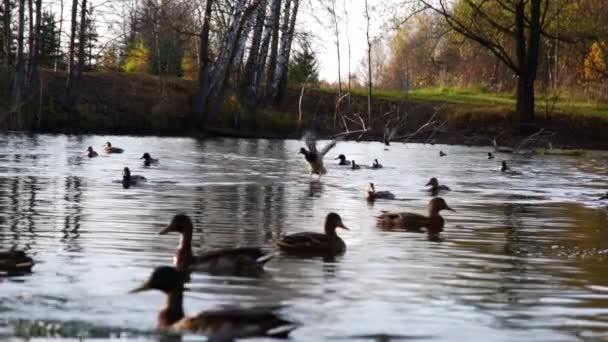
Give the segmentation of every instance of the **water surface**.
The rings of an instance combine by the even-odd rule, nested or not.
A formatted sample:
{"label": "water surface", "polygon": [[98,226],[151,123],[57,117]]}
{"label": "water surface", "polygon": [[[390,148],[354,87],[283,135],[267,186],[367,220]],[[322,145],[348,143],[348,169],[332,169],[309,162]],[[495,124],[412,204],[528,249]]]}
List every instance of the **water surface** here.
{"label": "water surface", "polygon": [[[326,213],[337,211],[352,231],[340,232],[349,247],[347,253],[333,262],[280,256],[269,262],[267,276],[259,279],[216,277],[195,273],[184,302],[189,314],[224,304],[284,304],[283,315],[302,324],[292,335],[294,341],[347,340],[365,341],[410,338],[425,340],[544,341],[608,340],[608,209],[596,199],[608,189],[608,154],[594,151],[583,157],[497,155],[496,160],[486,160],[487,148],[393,143],[387,151],[381,143],[340,142],[327,158],[329,173],[318,182],[309,179],[298,141],[129,137],[0,134],[0,249],[24,248],[37,262],[31,275],[0,279],[0,337],[126,337],[154,341],[155,318],[164,300],[162,293],[128,294],[128,290],[145,280],[155,266],[170,264],[178,236],[159,236],[155,233],[178,212],[188,213],[195,221],[194,252],[233,246],[260,246],[271,248],[273,239],[283,233],[321,229]],[[430,196],[423,186],[432,175],[454,190],[442,195],[457,212],[445,212],[446,226],[442,242],[429,241],[424,234],[382,231],[375,227],[374,216],[384,210],[424,212]],[[393,190],[399,200],[365,203],[363,189],[372,180],[378,190]],[[150,179],[146,185],[126,189],[111,181],[120,179],[123,166]],[[386,168],[351,171],[330,159],[341,153],[365,166],[377,158]],[[84,151],[89,144],[99,151],[107,139],[126,153],[89,159]],[[503,158],[523,175],[506,175],[497,171]],[[146,168],[139,157],[147,151],[161,163]],[[449,156],[437,157],[440,148]]]}

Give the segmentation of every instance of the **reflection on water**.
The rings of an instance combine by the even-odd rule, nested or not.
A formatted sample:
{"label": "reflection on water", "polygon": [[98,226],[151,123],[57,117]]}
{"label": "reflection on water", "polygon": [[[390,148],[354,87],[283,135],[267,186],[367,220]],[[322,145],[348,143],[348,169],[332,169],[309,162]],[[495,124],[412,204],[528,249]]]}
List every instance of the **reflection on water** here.
{"label": "reflection on water", "polygon": [[[178,212],[190,214],[195,225],[193,247],[195,251],[232,246],[272,246],[273,239],[284,233],[321,229],[327,212],[338,212],[352,231],[340,232],[349,249],[344,256],[330,261],[279,256],[269,262],[267,276],[259,278],[226,278],[194,273],[184,304],[188,314],[223,304],[283,304],[286,317],[303,323],[291,336],[302,341],[329,339],[371,341],[388,341],[405,339],[469,341],[483,336],[486,341],[608,339],[608,209],[596,198],[607,189],[608,161],[606,153],[594,152],[585,157],[497,155],[495,160],[487,160],[487,149],[393,143],[387,151],[381,143],[340,142],[333,152],[369,165],[375,157],[385,166],[382,170],[340,168],[328,160],[329,174],[311,182],[297,141],[161,138],[0,134],[0,249],[23,248],[38,262],[31,275],[0,279],[0,337],[55,336],[137,337],[144,340],[157,340],[154,329],[157,312],[164,300],[161,293],[128,296],[127,291],[146,279],[154,266],[170,264],[178,236],[159,236],[155,233]],[[373,218],[383,210],[425,212],[430,196],[424,185],[432,175],[453,189],[442,195],[457,212],[443,214],[447,224],[441,241],[428,241],[425,234],[380,231]],[[394,193],[400,200],[365,202],[364,190],[369,182]],[[85,148],[90,145],[99,150],[106,140],[126,150],[123,154],[86,159]],[[147,183],[126,189],[111,180],[120,178],[125,166],[149,179]],[[523,175],[504,175],[498,171],[503,157]],[[138,158],[148,151],[161,163],[147,166]],[[439,148],[449,155],[438,160]]]}

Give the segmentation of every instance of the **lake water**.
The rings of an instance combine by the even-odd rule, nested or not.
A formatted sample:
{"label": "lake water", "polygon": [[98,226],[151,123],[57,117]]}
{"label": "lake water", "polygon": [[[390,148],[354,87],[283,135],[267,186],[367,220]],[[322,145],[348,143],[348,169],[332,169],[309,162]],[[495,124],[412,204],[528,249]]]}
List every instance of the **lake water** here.
{"label": "lake water", "polygon": [[[498,154],[495,160],[485,158],[490,148],[392,143],[388,150],[380,143],[341,142],[327,155],[332,158],[342,153],[362,164],[370,164],[375,157],[386,167],[380,170],[340,168],[327,157],[328,173],[320,182],[311,181],[299,150],[301,141],[214,139],[201,141],[185,138],[1,134],[0,139],[0,249],[23,248],[38,262],[30,275],[0,279],[0,338],[23,339],[30,337],[126,337],[153,341],[157,313],[165,299],[159,291],[133,295],[127,292],[147,278],[154,266],[171,264],[178,237],[155,235],[178,212],[188,213],[195,222],[194,252],[215,248],[252,245],[272,248],[272,239],[280,234],[308,230],[321,231],[326,213],[337,211],[352,231],[339,231],[349,248],[346,254],[332,262],[279,256],[269,262],[265,278],[216,277],[195,273],[183,304],[188,315],[223,304],[284,304],[283,315],[302,324],[291,336],[293,341],[349,340],[384,341],[414,338],[421,340],[482,341],[560,341],[608,339],[608,203],[596,201],[608,188],[608,153],[590,151],[585,157],[530,156]],[[424,186],[432,175],[454,190],[442,195],[456,212],[443,212],[446,224],[442,242],[429,241],[424,234],[380,231],[373,218],[382,210],[398,210],[424,213],[430,197]],[[120,179],[124,165],[149,179],[147,184],[126,189],[111,181]],[[366,203],[363,190],[371,180],[378,190],[392,190],[399,200]],[[99,151],[106,140],[126,150],[124,154],[87,159],[85,149],[90,145]],[[505,175],[498,171],[502,158],[523,175]],[[161,164],[145,168],[139,157],[149,151]],[[440,148],[449,156],[437,157]]]}

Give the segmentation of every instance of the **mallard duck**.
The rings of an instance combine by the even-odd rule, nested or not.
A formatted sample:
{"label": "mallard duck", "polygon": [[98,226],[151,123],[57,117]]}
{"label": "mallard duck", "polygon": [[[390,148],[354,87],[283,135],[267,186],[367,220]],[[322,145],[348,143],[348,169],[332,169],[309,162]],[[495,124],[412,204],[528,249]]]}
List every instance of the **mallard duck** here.
{"label": "mallard duck", "polygon": [[304,155],[306,161],[309,163],[310,173],[311,177],[314,174],[320,176],[327,173],[327,171],[323,164],[323,159],[326,154],[336,145],[336,140],[332,140],[319,151],[317,149],[315,136],[311,133],[307,133],[304,138],[307,146],[308,150],[305,148],[301,148],[299,153]]}
{"label": "mallard duck", "polygon": [[488,152],[488,159],[494,159],[494,155],[490,152]]}
{"label": "mallard duck", "polygon": [[607,194],[605,194],[598,199],[600,200],[608,200],[608,192],[605,193]]}
{"label": "mallard duck", "polygon": [[374,159],[374,161],[371,167],[372,169],[376,169],[383,168],[382,164],[379,163],[377,159]]}
{"label": "mallard duck", "polygon": [[346,158],[344,154],[340,154],[335,160],[340,160],[338,164],[338,165],[342,166],[346,166],[351,165],[351,162],[348,160]]}
{"label": "mallard duck", "polygon": [[91,146],[88,146],[87,150],[87,154],[88,158],[93,158],[98,156],[98,153],[96,151],[95,152]]}
{"label": "mallard duck", "polygon": [[367,195],[366,199],[369,201],[373,201],[377,199],[391,199],[389,200],[395,199],[395,198],[394,194],[389,191],[375,191],[375,188],[374,183],[369,183],[369,185],[367,189]]}
{"label": "mallard duck", "polygon": [[352,160],[351,163],[351,169],[354,170],[359,170],[361,168],[359,164],[358,166],[355,161],[356,160]]}
{"label": "mallard duck", "polygon": [[327,215],[324,228],[324,233],[308,232],[304,232],[296,233],[284,236],[275,243],[280,250],[286,253],[291,254],[309,256],[323,256],[330,257],[342,254],[346,252],[346,245],[342,239],[337,235],[336,230],[338,228],[349,230],[342,222],[341,217],[337,214],[332,212]]}
{"label": "mallard duck", "polygon": [[146,178],[140,175],[131,175],[130,169],[126,166],[123,170],[123,175],[122,182],[123,186],[127,187],[129,186],[136,185],[139,183],[146,182],[147,180]]}
{"label": "mallard duck", "polygon": [[511,175],[522,175],[522,173],[521,172],[512,170],[507,164],[506,161],[502,161],[501,172],[504,173]]}
{"label": "mallard duck", "polygon": [[34,264],[32,257],[27,256],[25,252],[20,250],[16,250],[14,251],[0,251],[0,273],[5,273],[9,275],[18,274],[29,273]]}
{"label": "mallard duck", "polygon": [[439,185],[438,179],[434,177],[432,177],[425,186],[430,186],[432,187],[428,190],[435,194],[441,191],[451,191],[451,189],[447,186],[443,185]]}
{"label": "mallard duck", "polygon": [[106,154],[117,153],[119,154],[124,152],[124,150],[115,146],[114,148],[110,142],[106,142],[106,143],[104,146],[104,151]]}
{"label": "mallard duck", "polygon": [[148,166],[152,164],[155,164],[159,162],[159,159],[156,159],[152,158],[150,154],[146,152],[146,153],[142,154],[144,155],[139,159],[144,159],[144,163],[147,167]]}
{"label": "mallard duck", "polygon": [[439,152],[439,155],[440,157],[447,156],[446,152],[445,154],[441,149]]}
{"label": "mallard duck", "polygon": [[193,225],[191,220],[187,215],[179,214],[174,216],[169,224],[157,234],[163,235],[173,232],[181,234],[179,245],[174,258],[174,264],[178,270],[186,270],[207,272],[218,275],[252,275],[263,270],[264,264],[274,256],[274,253],[268,253],[257,247],[245,247],[221,249],[207,252],[200,255],[193,256],[191,244],[193,231]]}
{"label": "mallard duck", "polygon": [[161,329],[167,329],[179,332],[189,332],[207,334],[210,340],[223,340],[231,341],[235,338],[243,338],[259,336],[286,338],[292,330],[296,328],[295,324],[278,316],[275,312],[282,307],[277,306],[242,308],[235,307],[204,311],[195,316],[185,317],[183,307],[183,300],[184,284],[188,279],[187,273],[168,266],[162,266],[154,269],[149,279],[140,286],[129,292],[134,293],[151,290],[161,290],[167,297],[166,306],[161,310],[158,316],[157,327]]}
{"label": "mallard duck", "polygon": [[383,212],[380,216],[377,217],[377,222],[379,226],[385,229],[394,229],[417,230],[424,227],[429,233],[436,234],[443,230],[444,220],[438,213],[442,210],[446,210],[455,211],[449,207],[443,198],[435,197],[429,202],[428,209],[429,216],[406,212],[400,213]]}

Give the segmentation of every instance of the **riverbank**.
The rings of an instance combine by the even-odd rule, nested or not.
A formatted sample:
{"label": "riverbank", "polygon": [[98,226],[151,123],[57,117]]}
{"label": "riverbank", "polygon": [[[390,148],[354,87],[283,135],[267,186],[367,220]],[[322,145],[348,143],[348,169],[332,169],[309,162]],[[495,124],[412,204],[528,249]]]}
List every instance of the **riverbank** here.
{"label": "riverbank", "polygon": [[20,124],[19,128],[39,132],[189,136],[225,136],[271,138],[299,138],[305,130],[313,129],[323,138],[342,134],[345,139],[382,140],[387,132],[397,141],[473,145],[492,145],[494,140],[502,146],[544,147],[608,149],[608,107],[553,98],[540,98],[538,102],[537,121],[533,126],[520,127],[513,118],[514,99],[507,94],[487,94],[446,89],[424,90],[406,93],[392,92],[379,92],[374,94],[371,123],[367,115],[367,97],[355,90],[351,96],[343,96],[337,104],[337,95],[334,91],[314,89],[292,89],[283,104],[276,106],[260,106],[256,112],[250,112],[239,105],[235,96],[228,96],[219,114],[213,115],[209,129],[204,132],[196,131],[191,124],[190,109],[197,82],[180,79],[160,79],[151,75],[115,73],[86,73],[79,87],[80,95],[77,102],[78,116],[68,115],[62,106],[64,78],[62,74],[45,71],[41,73],[42,94],[33,109],[19,118],[5,114],[0,125],[3,129],[14,129]]}

